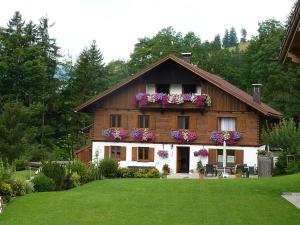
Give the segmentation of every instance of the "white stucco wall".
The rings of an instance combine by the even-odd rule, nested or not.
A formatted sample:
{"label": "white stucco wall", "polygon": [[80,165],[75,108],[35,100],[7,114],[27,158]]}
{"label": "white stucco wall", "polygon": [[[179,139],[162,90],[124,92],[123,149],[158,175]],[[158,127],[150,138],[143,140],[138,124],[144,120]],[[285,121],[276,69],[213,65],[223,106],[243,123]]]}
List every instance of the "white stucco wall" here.
{"label": "white stucco wall", "polygon": [[[171,173],[176,173],[176,159],[177,155],[176,152],[178,146],[183,147],[190,147],[190,155],[189,170],[196,170],[197,163],[200,159],[200,157],[194,157],[194,152],[204,148],[208,150],[211,149],[222,149],[222,146],[218,146],[208,145],[204,146],[200,145],[183,145],[173,144],[175,145],[167,144],[161,144],[139,143],[105,142],[93,142],[92,149],[92,156],[93,160],[99,160],[104,158],[104,146],[126,146],[126,161],[120,161],[120,167],[135,166],[152,166],[156,167],[160,171],[162,171],[162,168],[165,163],[168,164],[171,170]],[[132,157],[132,147],[149,147],[154,148],[154,162],[145,162],[131,161]],[[228,147],[225,149],[240,150],[244,150],[244,163],[250,166],[257,165],[257,154],[256,156],[257,149],[264,149],[264,146],[259,147],[261,148],[253,147],[226,146]],[[158,156],[157,153],[160,150],[167,150],[169,155],[168,159],[163,159]],[[208,157],[201,157],[201,159],[204,165],[208,163]],[[96,152],[98,152],[98,157],[96,157]]]}

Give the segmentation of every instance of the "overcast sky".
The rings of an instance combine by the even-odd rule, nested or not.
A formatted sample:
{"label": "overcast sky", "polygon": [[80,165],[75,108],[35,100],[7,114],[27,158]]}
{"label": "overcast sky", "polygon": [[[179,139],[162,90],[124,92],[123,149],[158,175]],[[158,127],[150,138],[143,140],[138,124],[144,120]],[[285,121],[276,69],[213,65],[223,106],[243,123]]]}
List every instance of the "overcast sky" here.
{"label": "overcast sky", "polygon": [[51,28],[50,35],[57,39],[57,43],[61,48],[61,53],[66,55],[68,52],[74,57],[78,56],[79,52],[86,46],[90,45],[92,40],[96,40],[106,63],[112,60],[121,59],[128,59],[139,37],[152,37],[161,29],[172,25],[176,31],[180,31],[184,34],[189,31],[193,31],[203,40],[212,40],[217,33],[223,36],[225,29],[232,26],[236,28],[238,34],[242,27],[246,28],[249,37],[257,34],[258,22],[273,18],[284,22],[292,7],[295,0],[184,0],[1,0],[0,15],[0,26],[5,26],[16,10],[20,11],[25,21],[32,20],[37,23],[39,18],[47,15],[51,22],[56,24]]}

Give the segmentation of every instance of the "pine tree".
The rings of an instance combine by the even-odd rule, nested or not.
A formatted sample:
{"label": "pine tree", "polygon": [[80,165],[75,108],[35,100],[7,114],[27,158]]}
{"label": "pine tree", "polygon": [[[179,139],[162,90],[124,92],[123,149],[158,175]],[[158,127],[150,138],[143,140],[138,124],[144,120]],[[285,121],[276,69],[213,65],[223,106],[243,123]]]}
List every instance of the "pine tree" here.
{"label": "pine tree", "polygon": [[245,28],[242,28],[241,31],[241,37],[240,42],[243,43],[247,41],[246,36],[247,38],[247,32]]}
{"label": "pine tree", "polygon": [[217,34],[214,39],[211,43],[211,48],[214,52],[215,51],[221,50],[221,38],[219,34]]}
{"label": "pine tree", "polygon": [[229,35],[229,47],[237,46],[238,42],[238,40],[236,32],[234,27],[233,26],[230,30]]}
{"label": "pine tree", "polygon": [[223,48],[226,48],[230,47],[229,33],[228,29],[226,29],[222,40],[222,44]]}

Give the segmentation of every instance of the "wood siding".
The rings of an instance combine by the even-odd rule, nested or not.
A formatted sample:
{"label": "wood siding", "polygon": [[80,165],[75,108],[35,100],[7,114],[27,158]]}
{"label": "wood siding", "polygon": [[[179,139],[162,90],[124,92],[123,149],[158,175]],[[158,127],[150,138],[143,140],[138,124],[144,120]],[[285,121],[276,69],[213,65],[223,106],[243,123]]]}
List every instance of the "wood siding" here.
{"label": "wood siding", "polygon": [[92,161],[92,150],[90,145],[89,145],[87,146],[86,146],[81,149],[74,154],[76,154],[76,158],[83,162],[87,164]]}

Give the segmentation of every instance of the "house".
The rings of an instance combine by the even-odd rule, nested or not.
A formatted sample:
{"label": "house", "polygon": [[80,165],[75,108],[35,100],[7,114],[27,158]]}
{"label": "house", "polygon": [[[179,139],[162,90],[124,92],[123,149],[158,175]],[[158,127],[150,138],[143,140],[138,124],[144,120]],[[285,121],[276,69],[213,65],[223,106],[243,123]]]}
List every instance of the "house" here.
{"label": "house", "polygon": [[279,57],[279,61],[283,63],[287,61],[291,61],[295,63],[300,63],[300,1],[297,1],[294,6],[294,10],[291,16],[282,44],[280,51]]}
{"label": "house", "polygon": [[[257,150],[263,148],[260,138],[262,127],[269,123],[278,121],[282,114],[269,106],[260,101],[260,85],[254,85],[254,97],[248,94],[216,75],[207,72],[191,64],[189,54],[182,59],[172,55],[168,55],[135,75],[121,82],[77,107],[76,111],[93,114],[93,124],[90,134],[92,142],[90,160],[98,160],[109,156],[119,161],[121,167],[135,166],[140,167],[157,167],[160,171],[165,163],[171,168],[172,173],[185,173],[195,169],[197,162],[201,159],[203,163],[222,164],[223,156],[222,146],[224,137],[227,144],[227,161],[228,165],[243,164],[253,165],[257,163]],[[76,153],[80,159],[82,154],[87,155],[88,149],[84,148]]]}

